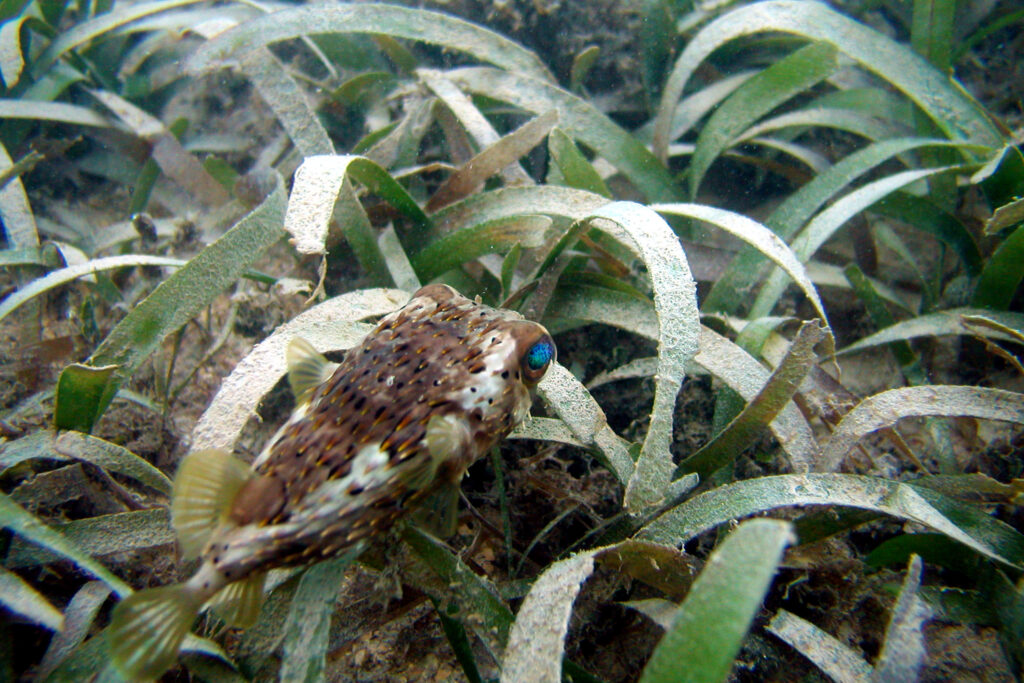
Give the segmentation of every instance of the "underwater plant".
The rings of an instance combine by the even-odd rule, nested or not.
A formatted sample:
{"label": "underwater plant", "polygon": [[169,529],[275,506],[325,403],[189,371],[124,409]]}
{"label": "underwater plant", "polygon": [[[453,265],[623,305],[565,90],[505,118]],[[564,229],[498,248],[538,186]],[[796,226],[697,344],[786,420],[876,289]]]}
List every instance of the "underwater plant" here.
{"label": "underwater plant", "polygon": [[[1024,16],[1020,12],[917,1],[908,17],[892,2],[854,18],[824,4],[799,0],[706,5],[650,0],[637,18],[636,83],[642,98],[591,95],[602,52],[580,49],[562,85],[539,54],[489,28],[440,12],[383,4],[291,5],[181,1],[94,3],[0,2],[0,208],[5,236],[0,327],[7,348],[0,453],[3,629],[18,646],[0,654],[0,672],[28,680],[118,679],[107,645],[117,603],[192,573],[172,552],[171,477],[187,453],[224,452],[252,460],[295,406],[281,391],[289,341],[300,336],[322,353],[344,354],[423,285],[443,282],[481,305],[515,311],[551,331],[560,353],[537,386],[533,414],[469,469],[455,530],[403,523],[355,552],[306,566],[274,569],[260,588],[264,605],[247,630],[231,630],[214,610],[200,615],[182,643],[180,665],[202,680],[329,680],[412,671],[473,681],[641,680],[717,681],[798,672],[841,680],[941,680],[955,664],[931,642],[948,635],[1009,676],[1020,670],[1024,537],[1019,530],[1021,390],[1024,164],[1010,100],[971,95],[952,75],[955,68],[986,84],[979,54]],[[430,665],[396,647],[375,663],[365,640],[418,613],[444,641]],[[529,27],[579,9],[502,2],[493,20]],[[599,644],[629,641],[630,653],[614,661]],[[378,578],[373,591],[358,583],[369,570]]]}

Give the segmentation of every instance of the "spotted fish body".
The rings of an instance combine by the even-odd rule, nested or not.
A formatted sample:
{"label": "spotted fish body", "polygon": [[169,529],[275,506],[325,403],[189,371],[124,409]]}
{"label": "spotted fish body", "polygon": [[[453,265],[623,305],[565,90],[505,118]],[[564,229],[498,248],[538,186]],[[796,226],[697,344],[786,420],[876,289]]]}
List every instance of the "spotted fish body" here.
{"label": "spotted fish body", "polygon": [[450,499],[467,468],[528,415],[531,387],[541,379],[556,352],[545,328],[513,313],[473,302],[443,284],[420,289],[406,306],[382,319],[362,343],[346,352],[340,364],[330,363],[303,341],[294,341],[289,348],[289,376],[298,401],[295,412],[249,468],[223,451],[200,451],[184,459],[175,481],[172,516],[185,557],[198,555],[202,562],[196,574],[184,584],[136,593],[116,608],[108,638],[115,664],[128,679],[154,678],[171,666],[196,613],[208,600],[227,621],[244,625],[256,619],[265,571],[275,567],[306,564],[353,549],[438,495]]}

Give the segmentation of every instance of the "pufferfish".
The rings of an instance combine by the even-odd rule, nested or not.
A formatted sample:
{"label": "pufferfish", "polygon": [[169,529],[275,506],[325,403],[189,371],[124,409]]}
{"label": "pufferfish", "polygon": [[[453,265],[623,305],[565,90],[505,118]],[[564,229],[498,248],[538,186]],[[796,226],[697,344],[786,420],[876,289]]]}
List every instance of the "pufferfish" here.
{"label": "pufferfish", "polygon": [[207,605],[231,625],[250,626],[258,617],[266,572],[271,568],[309,564],[359,548],[373,536],[382,534],[410,512],[435,508],[454,512],[460,480],[469,466],[526,418],[531,402],[530,389],[539,382],[556,356],[555,344],[545,328],[514,313],[471,301],[444,284],[422,287],[404,307],[383,318],[362,343],[348,350],[340,364],[331,363],[300,337],[292,340],[287,351],[289,379],[298,407],[250,467],[224,450],[203,450],[188,455],[179,466],[172,492],[172,520],[184,558],[200,557],[199,570],[184,583],[139,591],[115,606],[107,639],[113,664],[128,681],[155,679],[172,666],[195,617]]}

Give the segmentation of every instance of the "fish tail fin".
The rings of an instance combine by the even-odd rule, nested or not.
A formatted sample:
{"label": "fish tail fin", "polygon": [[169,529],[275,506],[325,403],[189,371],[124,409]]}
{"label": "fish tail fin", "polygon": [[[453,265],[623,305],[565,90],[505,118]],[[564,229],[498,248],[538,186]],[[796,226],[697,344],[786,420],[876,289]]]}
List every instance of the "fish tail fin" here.
{"label": "fish tail fin", "polygon": [[189,454],[180,463],[174,482],[172,497],[172,524],[176,531],[185,559],[198,556],[215,530],[227,517],[237,494],[250,475],[250,467],[226,451],[219,449],[206,449]]}
{"label": "fish tail fin", "polygon": [[263,590],[267,572],[254,572],[245,579],[234,582],[226,586],[209,601],[210,608],[222,619],[230,625],[242,628],[248,628],[256,622],[262,606],[263,598]]}
{"label": "fish tail fin", "polygon": [[154,680],[174,665],[181,645],[196,617],[202,602],[185,584],[138,591],[120,602],[114,609],[110,625],[107,630],[107,644],[114,666],[127,681],[143,681]]}

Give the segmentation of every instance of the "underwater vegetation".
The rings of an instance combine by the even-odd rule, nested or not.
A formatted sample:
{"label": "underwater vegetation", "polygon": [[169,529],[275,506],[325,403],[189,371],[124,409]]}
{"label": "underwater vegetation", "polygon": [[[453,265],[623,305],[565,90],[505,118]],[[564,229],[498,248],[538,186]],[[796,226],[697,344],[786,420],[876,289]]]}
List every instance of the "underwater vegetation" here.
{"label": "underwater vegetation", "polygon": [[[627,11],[615,3],[460,3],[453,8],[517,36],[441,12],[377,3],[297,4],[176,0],[144,2],[0,1],[0,267],[0,681],[119,681],[108,645],[116,606],[144,589],[175,584],[196,572],[195,543],[177,544],[170,512],[175,470],[188,454],[229,453],[251,463],[314,385],[286,380],[289,343],[298,336],[336,362],[423,285],[442,282],[483,305],[504,308],[542,325],[555,337],[523,357],[524,368],[544,369],[530,416],[468,468],[454,525],[399,523],[352,552],[260,576],[262,609],[237,630],[211,609],[197,616],[163,680],[443,680],[491,681],[1014,680],[1024,664],[1022,489],[1024,424],[1024,202],[1021,10],[1011,3],[879,2],[855,9],[802,0],[708,3],[648,0]],[[551,22],[584,22],[589,7],[605,44],[582,45],[567,64],[525,44]]]}

